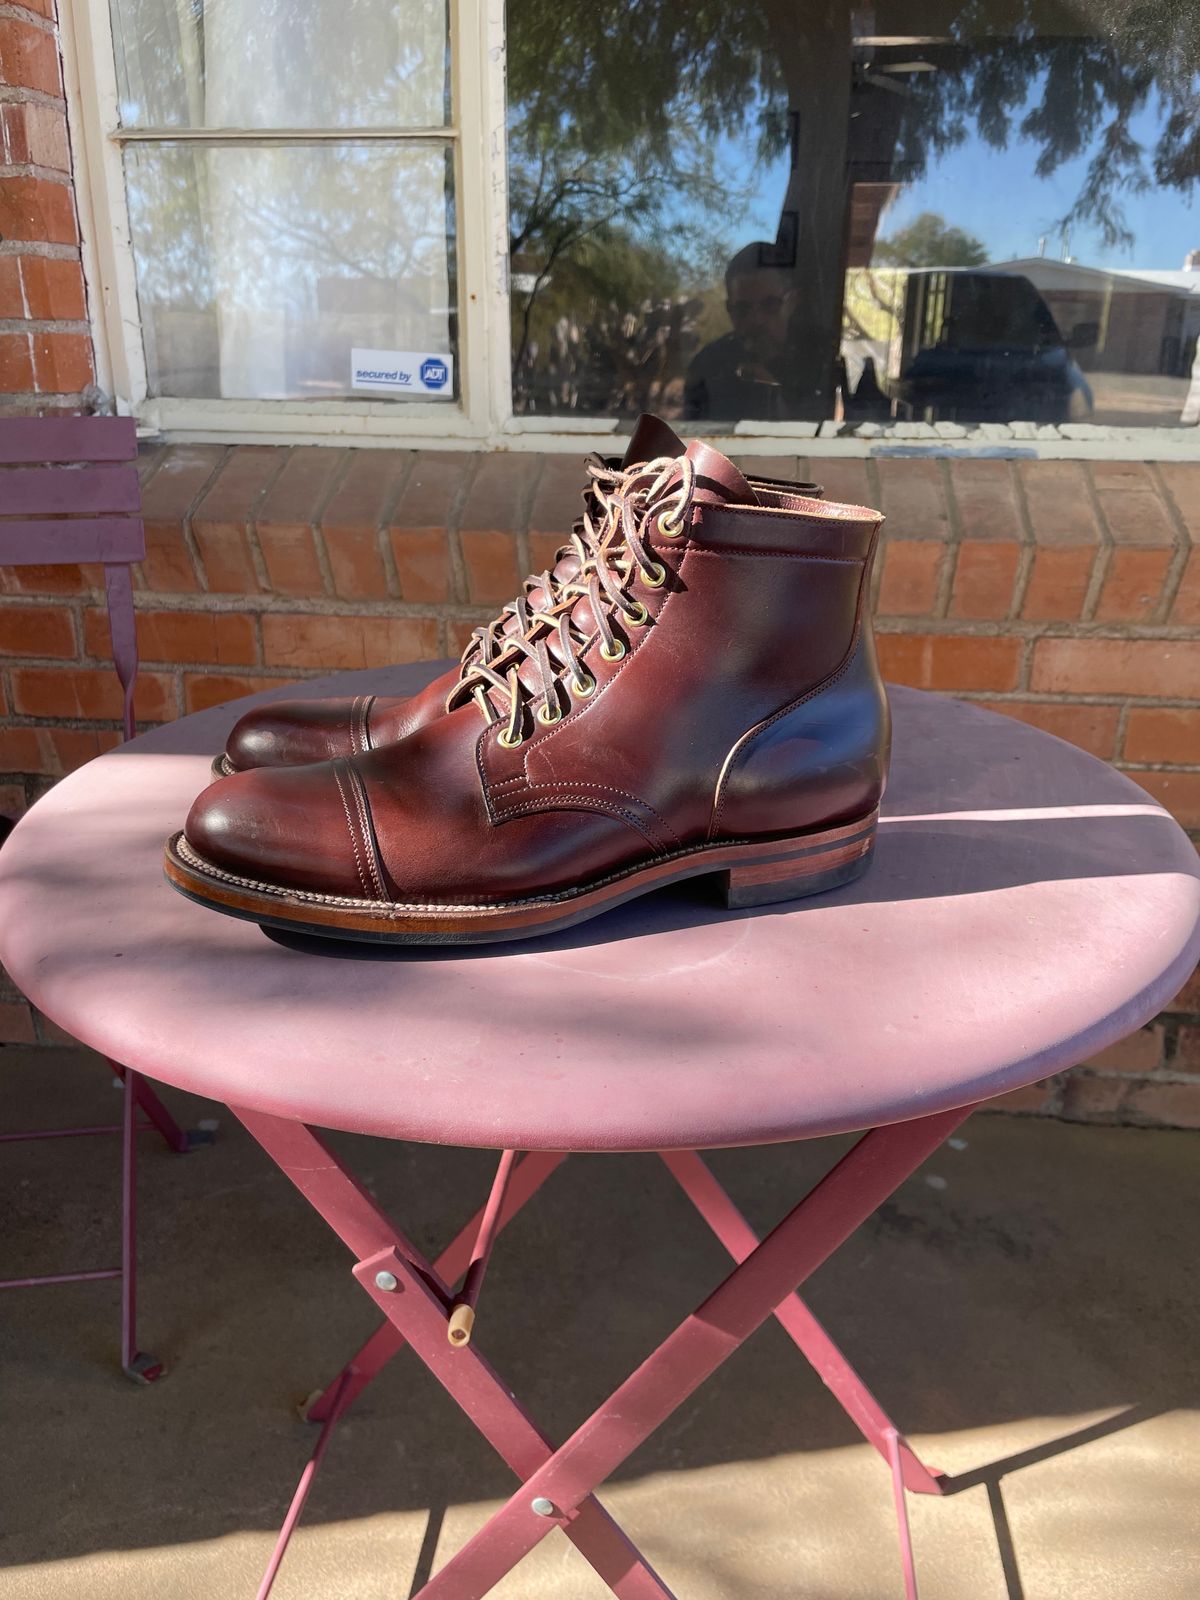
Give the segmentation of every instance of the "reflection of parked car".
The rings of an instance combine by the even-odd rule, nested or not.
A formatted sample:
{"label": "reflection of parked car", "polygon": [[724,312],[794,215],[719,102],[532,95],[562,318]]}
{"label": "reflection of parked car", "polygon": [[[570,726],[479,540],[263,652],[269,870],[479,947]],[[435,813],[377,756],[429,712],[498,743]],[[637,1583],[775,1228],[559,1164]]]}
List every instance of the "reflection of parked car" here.
{"label": "reflection of parked car", "polygon": [[1093,410],[1092,391],[1069,350],[1096,342],[1095,325],[1080,325],[1065,339],[1041,295],[1028,278],[1015,274],[977,269],[928,269],[908,273],[903,302],[902,325],[889,365],[888,394],[915,419],[975,422],[1021,420],[1050,423],[1087,419]]}

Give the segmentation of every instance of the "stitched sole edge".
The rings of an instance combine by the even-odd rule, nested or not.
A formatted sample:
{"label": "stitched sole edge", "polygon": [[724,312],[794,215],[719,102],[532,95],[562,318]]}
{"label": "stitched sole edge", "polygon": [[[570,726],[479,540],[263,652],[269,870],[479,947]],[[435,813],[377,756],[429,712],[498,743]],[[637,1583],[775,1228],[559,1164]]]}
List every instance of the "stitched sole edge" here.
{"label": "stitched sole edge", "polygon": [[[484,904],[421,902],[399,903],[285,888],[227,872],[202,858],[179,832],[165,846],[164,873],[172,887],[194,902],[261,925],[328,938],[403,944],[450,944],[485,943],[536,937],[585,921],[642,894],[695,877],[710,875],[722,878],[729,907],[765,904],[826,892],[858,877],[871,861],[878,812],[852,823],[774,841],[737,841],[692,848],[627,868],[606,878],[545,896]],[[783,892],[739,894],[729,880],[743,873],[772,876],[772,867]]]}

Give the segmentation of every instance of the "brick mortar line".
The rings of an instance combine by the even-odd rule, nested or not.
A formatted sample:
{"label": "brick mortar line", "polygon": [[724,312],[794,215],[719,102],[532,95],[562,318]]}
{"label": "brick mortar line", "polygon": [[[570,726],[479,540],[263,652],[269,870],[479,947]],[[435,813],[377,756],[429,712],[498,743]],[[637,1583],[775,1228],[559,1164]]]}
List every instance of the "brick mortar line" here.
{"label": "brick mortar line", "polygon": [[0,164],[0,181],[21,177],[31,177],[41,181],[54,181],[74,189],[73,175],[68,171],[31,162]]}
{"label": "brick mortar line", "polygon": [[331,473],[326,487],[319,496],[313,507],[308,526],[318,568],[328,596],[336,598],[337,592],[322,529],[323,514],[336,488],[349,468],[353,451],[343,446],[340,452],[343,459],[337,463]]}
{"label": "brick mortar line", "polygon": [[1002,638],[1097,641],[1132,643],[1144,642],[1185,643],[1198,640],[1195,626],[1180,624],[1127,623],[1111,620],[1098,620],[1086,623],[1058,619],[1044,622],[1015,618],[998,621],[894,615],[874,616],[876,632],[881,636],[928,635],[942,637]]}
{"label": "brick mortar line", "polygon": [[1082,474],[1085,485],[1085,494],[1091,506],[1100,537],[1099,546],[1080,614],[1080,621],[1086,624],[1093,621],[1114,560],[1115,542],[1091,473],[1085,466]]}
{"label": "brick mortar line", "polygon": [[[227,447],[221,452],[208,475],[198,487],[191,500],[179,518],[179,522],[185,546],[192,561],[196,578],[202,595],[209,596],[208,577],[192,524],[195,511],[213,486],[229,460],[233,447]],[[156,471],[161,470],[169,456],[169,451],[164,453],[162,461]]]}
{"label": "brick mortar line", "polygon": [[1015,461],[1005,461],[1007,479],[1017,516],[1019,555],[1006,619],[1019,619],[1023,610],[1032,576],[1037,548],[1024,491]]}
{"label": "brick mortar line", "polygon": [[0,256],[10,256],[29,255],[45,259],[71,260],[81,265],[80,248],[78,244],[68,244],[34,240],[0,239]]}
{"label": "brick mortar line", "polygon": [[132,463],[138,472],[139,494],[143,498],[149,484],[157,475],[167,456],[167,447],[159,441],[148,446],[141,444],[136,458]]}
{"label": "brick mortar line", "polygon": [[55,94],[31,87],[0,84],[0,104],[29,104],[46,105],[59,110],[65,109],[65,97],[61,94]]}
{"label": "brick mortar line", "polygon": [[939,692],[956,699],[975,699],[1016,704],[1059,705],[1110,706],[1128,703],[1138,709],[1154,708],[1171,709],[1196,709],[1200,702],[1200,694],[1191,697],[1135,696],[1126,694],[1059,691],[962,689],[947,689]]}
{"label": "brick mortar line", "polygon": [[1200,771],[1200,763],[1193,763],[1189,765],[1182,765],[1178,763],[1154,762],[1132,762],[1122,759],[1109,762],[1121,771],[1138,772],[1194,773]]}
{"label": "brick mortar line", "polygon": [[[140,670],[158,675],[231,676],[235,677],[278,676],[291,679],[322,677],[343,669],[327,665],[301,666],[265,662],[215,661],[172,661],[148,658],[139,662]],[[1113,705],[1113,700],[1095,696],[1055,697],[1024,695],[1019,691],[943,690],[948,697],[968,703],[1081,707]],[[112,671],[111,657],[82,654],[74,658],[32,656],[7,659],[3,669],[6,679],[12,670]],[[9,681],[9,710],[0,720],[0,728],[30,726],[76,726],[82,720],[83,726],[93,726],[107,719],[56,718],[15,710]],[[1200,763],[1133,761],[1114,755],[1107,763],[1123,770],[1192,773],[1200,770]],[[1136,709],[1195,709],[1197,702],[1142,698],[1136,700]]]}
{"label": "brick mortar line", "polygon": [[259,542],[257,525],[259,512],[299,446],[287,445],[278,448],[279,460],[249,507],[243,525],[247,543],[256,576],[264,593],[270,593],[274,586],[270,581],[268,568]]}
{"label": "brick mortar line", "polygon": [[8,19],[26,22],[57,40],[57,26],[54,18],[49,18],[20,6],[4,3],[0,0],[0,20]]}
{"label": "brick mortar line", "polygon": [[330,595],[339,597],[324,536],[323,523],[324,513],[334,495],[341,486],[353,463],[354,451],[344,446],[340,451],[342,459],[332,471],[326,491],[318,498],[313,517],[309,525],[319,568]]}
{"label": "brick mortar line", "polygon": [[11,319],[0,319],[0,334],[30,334],[45,333],[83,335],[90,339],[92,330],[86,321],[78,319]]}
{"label": "brick mortar line", "polygon": [[[250,617],[271,614],[338,616],[342,618],[396,616],[401,618],[443,616],[449,621],[474,620],[497,613],[500,606],[486,602],[456,601],[415,602],[389,598],[349,599],[337,596],[285,596],[269,591],[249,595],[212,592],[184,593],[139,587],[134,594],[135,609],[190,614],[196,612],[232,612]],[[1195,627],[1178,624],[1125,624],[1109,622],[1082,624],[1063,621],[1044,623],[1012,619],[1002,622],[950,618],[884,617],[875,619],[876,634],[884,638],[917,636],[990,640],[1007,638],[1022,641],[1189,644],[1198,642]],[[6,607],[67,608],[73,603],[104,606],[104,590],[93,588],[69,596],[40,593],[0,595],[0,610]]]}
{"label": "brick mortar line", "polygon": [[[168,591],[139,587],[134,594],[134,608],[190,613],[198,611],[234,612],[250,616],[262,614],[333,615],[345,618],[397,615],[401,617],[446,615],[448,621],[469,620],[482,613],[494,616],[500,605],[466,600],[417,602],[387,598],[349,599],[334,595],[284,596],[268,590],[255,594]],[[1016,618],[1004,621],[896,616],[875,617],[875,630],[880,637],[930,636],[943,638],[998,639],[1131,643],[1198,643],[1196,627],[1182,624],[1129,624],[1107,621],[1084,624],[1069,621],[1031,622]],[[0,610],[9,606],[51,608],[77,604],[104,605],[104,591],[97,587],[69,595],[38,593],[0,595]]]}
{"label": "brick mortar line", "polygon": [[1124,759],[1128,725],[1131,707],[1129,697],[1124,697],[1117,702],[1118,710],[1117,723],[1114,735],[1114,760]]}
{"label": "brick mortar line", "polygon": [[[455,592],[463,597],[462,603],[468,603],[469,589],[468,572],[460,537],[461,519],[484,456],[481,451],[470,464],[448,510],[446,520],[446,534],[451,575]],[[450,654],[448,620],[443,611],[439,621],[438,645],[443,654]]]}
{"label": "brick mortar line", "polygon": [[[865,463],[865,473],[872,509],[878,508],[882,502],[882,489],[877,459],[869,456]],[[871,613],[874,615],[878,605],[879,594],[881,589],[884,563],[879,557],[885,541],[882,531],[877,542],[876,555],[873,565],[870,600]],[[818,475],[815,470],[808,474],[816,481]],[[814,469],[819,465],[819,461],[812,460],[810,464]],[[886,520],[883,526],[886,529]]]}
{"label": "brick mortar line", "polygon": [[1166,620],[1174,604],[1193,546],[1189,530],[1180,510],[1171,493],[1159,463],[1148,463],[1149,473],[1156,487],[1176,536],[1176,548],[1170,560],[1160,588],[1159,600],[1153,612],[1154,621]]}
{"label": "brick mortar line", "polygon": [[939,620],[947,617],[954,592],[963,537],[961,513],[951,482],[948,460],[942,459],[936,464],[946,507],[950,535],[939,558],[939,575],[933,609],[935,615]]}
{"label": "brick mortar line", "polygon": [[[402,471],[398,475],[399,480],[381,507],[375,530],[377,548],[380,554],[390,596],[403,600],[403,589],[392,543],[391,535],[396,509],[408,487],[420,452],[408,451]],[[439,649],[444,649],[446,641],[439,635]]]}
{"label": "brick mortar line", "polygon": [[517,501],[516,515],[515,542],[519,571],[522,575],[532,573],[533,569],[530,541],[530,523],[538,489],[548,468],[547,458],[543,455],[537,458],[534,471],[526,475],[528,481]]}
{"label": "brick mortar line", "polygon": [[[89,402],[87,391],[71,392],[26,390],[24,391],[12,391],[0,394],[0,403],[18,402],[44,405],[53,402],[57,408],[75,411],[86,407]],[[16,414],[23,416],[29,414],[23,411]]]}

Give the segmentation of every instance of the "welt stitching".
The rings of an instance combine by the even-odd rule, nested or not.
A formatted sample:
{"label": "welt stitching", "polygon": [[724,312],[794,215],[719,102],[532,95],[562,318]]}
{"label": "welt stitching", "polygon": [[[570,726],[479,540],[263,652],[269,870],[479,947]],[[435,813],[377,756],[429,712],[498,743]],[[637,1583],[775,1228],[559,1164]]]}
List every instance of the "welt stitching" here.
{"label": "welt stitching", "polygon": [[332,769],[345,815],[353,854],[360,883],[366,896],[370,898],[371,888],[364,873],[350,810],[345,795],[340,774],[335,764]]}
{"label": "welt stitching", "polygon": [[[186,863],[204,872],[206,876],[266,895],[309,903],[375,911],[394,916],[409,912],[444,911],[488,913],[500,908],[535,906],[564,902],[634,876],[646,868],[719,850],[761,842],[746,838],[723,840],[715,846],[709,841],[660,855],[652,862],[636,862],[582,885],[540,896],[530,896],[482,904],[465,902],[383,902],[280,887],[263,881],[230,873],[207,861],[194,850],[181,834],[170,841],[175,854]],[[864,827],[873,822],[878,814],[877,808],[863,823]]]}

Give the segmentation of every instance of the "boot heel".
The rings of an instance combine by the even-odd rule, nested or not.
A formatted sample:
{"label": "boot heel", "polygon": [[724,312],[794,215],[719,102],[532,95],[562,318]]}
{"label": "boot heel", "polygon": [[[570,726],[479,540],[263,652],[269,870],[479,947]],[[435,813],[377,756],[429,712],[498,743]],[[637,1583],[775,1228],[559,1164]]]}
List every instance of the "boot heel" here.
{"label": "boot heel", "polygon": [[862,823],[806,837],[801,848],[772,861],[750,861],[715,875],[720,894],[727,909],[737,909],[766,905],[824,893],[857,879],[870,865],[875,839],[877,816],[873,816]]}

